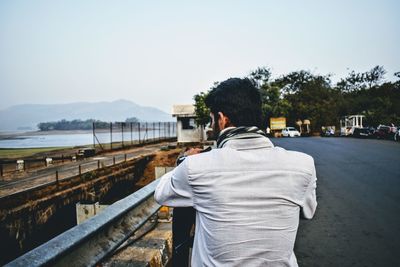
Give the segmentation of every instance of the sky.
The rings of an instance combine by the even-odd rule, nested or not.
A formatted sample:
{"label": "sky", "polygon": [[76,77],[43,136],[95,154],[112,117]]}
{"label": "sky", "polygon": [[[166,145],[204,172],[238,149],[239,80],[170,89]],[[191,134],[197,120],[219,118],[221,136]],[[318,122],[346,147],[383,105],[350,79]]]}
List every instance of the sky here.
{"label": "sky", "polygon": [[345,76],[352,70],[364,72],[377,65],[383,65],[387,71],[387,79],[392,81],[394,72],[400,71],[400,15],[400,1],[338,0],[308,0],[300,1],[290,0],[274,1],[270,0],[168,1],[107,1],[95,0],[36,1],[2,0],[0,4],[0,110],[18,104],[57,104],[61,103],[111,101],[122,99],[130,100],[140,105],[156,107],[170,114],[172,104],[191,104],[195,94],[209,89],[215,82],[234,77],[244,77],[258,67],[270,67],[275,77],[297,70],[308,70],[315,74],[331,74],[334,82]]}

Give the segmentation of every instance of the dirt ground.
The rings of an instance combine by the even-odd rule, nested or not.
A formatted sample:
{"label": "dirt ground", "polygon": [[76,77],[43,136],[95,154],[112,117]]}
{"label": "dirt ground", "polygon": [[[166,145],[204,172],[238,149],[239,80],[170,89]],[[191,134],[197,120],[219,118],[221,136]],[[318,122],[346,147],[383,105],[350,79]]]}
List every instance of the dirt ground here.
{"label": "dirt ground", "polygon": [[181,148],[174,148],[176,149],[171,149],[166,151],[162,151],[162,150],[156,153],[156,155],[152,161],[148,164],[144,172],[143,177],[135,184],[139,187],[142,187],[148,184],[154,180],[155,174],[155,167],[174,167],[176,162],[177,157],[182,153],[183,149]]}

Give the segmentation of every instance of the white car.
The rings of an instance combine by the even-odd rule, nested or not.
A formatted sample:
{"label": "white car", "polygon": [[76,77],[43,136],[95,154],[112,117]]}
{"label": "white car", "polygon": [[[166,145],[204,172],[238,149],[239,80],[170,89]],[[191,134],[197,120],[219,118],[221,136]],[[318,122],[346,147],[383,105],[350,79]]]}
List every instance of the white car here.
{"label": "white car", "polygon": [[300,137],[300,132],[296,129],[293,127],[287,127],[282,130],[282,136],[287,137],[293,137],[297,136]]}

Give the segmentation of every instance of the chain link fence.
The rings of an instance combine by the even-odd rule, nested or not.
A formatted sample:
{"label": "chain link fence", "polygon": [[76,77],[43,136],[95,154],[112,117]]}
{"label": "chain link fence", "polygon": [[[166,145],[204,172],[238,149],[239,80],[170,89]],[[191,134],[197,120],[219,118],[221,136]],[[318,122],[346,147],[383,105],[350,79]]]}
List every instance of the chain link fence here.
{"label": "chain link fence", "polygon": [[176,137],[176,122],[114,122],[107,125],[95,123],[93,123],[93,146],[102,150],[111,150],[120,149],[140,144],[154,143],[155,142],[171,139]]}
{"label": "chain link fence", "polygon": [[[0,159],[0,183],[5,175],[11,175],[24,176],[29,171],[36,171],[40,169],[46,168],[54,164],[62,164],[66,162],[72,162],[80,159],[78,153],[79,147],[91,147],[95,149],[95,152],[102,152],[129,148],[134,146],[159,142],[169,140],[176,138],[176,122],[115,122],[111,123],[99,122],[94,122],[92,128],[92,145],[89,140],[87,146],[77,146],[73,153],[69,151],[60,152],[56,155],[27,158],[22,160],[10,159]],[[90,141],[90,132],[87,134]]]}

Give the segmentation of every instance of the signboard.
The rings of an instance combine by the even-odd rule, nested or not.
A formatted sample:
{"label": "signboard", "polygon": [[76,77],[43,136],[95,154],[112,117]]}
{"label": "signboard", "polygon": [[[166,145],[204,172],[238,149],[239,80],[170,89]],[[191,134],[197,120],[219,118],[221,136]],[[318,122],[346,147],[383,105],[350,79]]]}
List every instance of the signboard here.
{"label": "signboard", "polygon": [[273,130],[281,130],[285,128],[286,128],[286,118],[284,117],[279,117],[277,118],[270,118],[270,129]]}

